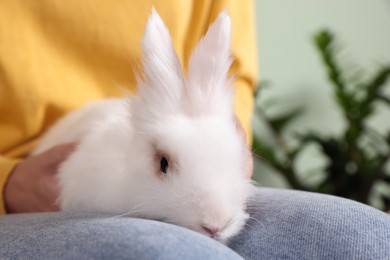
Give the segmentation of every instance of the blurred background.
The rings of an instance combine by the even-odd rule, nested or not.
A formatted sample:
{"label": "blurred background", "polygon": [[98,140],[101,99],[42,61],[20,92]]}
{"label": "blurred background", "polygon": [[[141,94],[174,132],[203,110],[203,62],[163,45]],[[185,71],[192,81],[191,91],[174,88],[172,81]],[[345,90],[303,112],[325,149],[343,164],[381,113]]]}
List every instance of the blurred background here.
{"label": "blurred background", "polygon": [[[364,202],[381,209],[388,209],[390,199],[389,162],[388,158],[390,134],[390,112],[388,100],[372,100],[372,113],[363,120],[364,129],[369,128],[374,134],[373,141],[363,133],[356,138],[357,149],[364,150],[358,159],[345,158],[346,177],[329,177],[329,167],[332,163],[332,156],[326,155],[320,143],[310,142],[299,150],[292,160],[286,159],[285,150],[294,151],[304,141],[296,137],[313,134],[327,140],[334,139],[349,151],[346,130],[349,124],[335,98],[335,88],[328,78],[329,68],[324,65],[323,60],[314,40],[314,35],[325,29],[333,33],[332,46],[338,64],[345,81],[357,86],[363,82],[370,82],[381,72],[385,80],[390,71],[386,71],[390,64],[390,1],[386,0],[369,1],[365,0],[331,0],[323,1],[301,0],[290,1],[274,0],[257,0],[256,5],[257,32],[259,52],[261,87],[257,97],[255,115],[253,124],[255,139],[271,150],[268,155],[254,144],[253,151],[263,158],[256,157],[254,178],[263,186],[282,187],[293,187],[287,173],[280,168],[272,166],[272,158],[282,165],[288,164],[299,183],[295,188],[317,191],[339,195],[343,193],[335,188],[327,188],[330,182],[345,182],[343,188],[354,190],[345,192],[346,196],[361,201],[356,194],[365,189],[373,189],[368,192],[368,199]],[[282,130],[276,133],[264,119],[287,114],[298,107],[297,117],[290,118]],[[383,97],[390,97],[390,81],[383,81],[379,91]],[[370,179],[370,174],[382,175],[383,179],[375,177],[375,180]],[[364,170],[361,176],[353,177],[359,174],[359,167]],[[350,90],[352,97],[353,91],[353,85]],[[359,109],[359,102],[354,105]]]}

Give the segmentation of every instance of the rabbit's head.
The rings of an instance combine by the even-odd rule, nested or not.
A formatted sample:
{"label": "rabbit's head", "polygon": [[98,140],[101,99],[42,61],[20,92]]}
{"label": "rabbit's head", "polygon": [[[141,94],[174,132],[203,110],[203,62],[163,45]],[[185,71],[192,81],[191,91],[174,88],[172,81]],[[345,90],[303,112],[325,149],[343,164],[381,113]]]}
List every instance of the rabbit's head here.
{"label": "rabbit's head", "polygon": [[138,79],[139,96],[131,97],[130,107],[136,135],[137,148],[142,156],[147,155],[147,159],[139,161],[140,169],[135,192],[142,194],[137,209],[143,217],[156,218],[192,229],[223,241],[235,234],[243,227],[248,217],[246,210],[246,203],[252,189],[251,182],[248,178],[246,172],[249,152],[234,116],[232,99],[233,95],[232,81],[228,74],[232,59],[230,55],[230,38],[231,30],[230,19],[226,12],[221,13],[195,48],[189,60],[188,73],[183,73],[168,30],[154,9],[148,21],[142,43],[143,51],[143,74]]}

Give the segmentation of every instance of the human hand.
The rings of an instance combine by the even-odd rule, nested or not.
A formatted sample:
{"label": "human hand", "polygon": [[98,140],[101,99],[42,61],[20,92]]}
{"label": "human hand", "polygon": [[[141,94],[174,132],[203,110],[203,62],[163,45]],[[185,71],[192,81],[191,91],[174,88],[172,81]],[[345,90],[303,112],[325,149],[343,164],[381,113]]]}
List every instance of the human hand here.
{"label": "human hand", "polygon": [[[252,177],[254,169],[254,166],[252,154],[250,149],[246,149],[245,152],[247,153],[246,155],[247,159],[245,172],[244,173],[246,178],[250,179]],[[238,131],[241,136],[242,137],[244,142],[246,143],[246,134],[242,125],[240,121],[236,115],[234,119]]]}
{"label": "human hand", "polygon": [[4,196],[5,206],[8,213],[17,213],[58,211],[59,209],[56,203],[59,193],[56,176],[57,171],[59,166],[75,148],[76,143],[70,143],[58,145],[40,154],[27,158],[15,167],[9,176],[4,189]]}

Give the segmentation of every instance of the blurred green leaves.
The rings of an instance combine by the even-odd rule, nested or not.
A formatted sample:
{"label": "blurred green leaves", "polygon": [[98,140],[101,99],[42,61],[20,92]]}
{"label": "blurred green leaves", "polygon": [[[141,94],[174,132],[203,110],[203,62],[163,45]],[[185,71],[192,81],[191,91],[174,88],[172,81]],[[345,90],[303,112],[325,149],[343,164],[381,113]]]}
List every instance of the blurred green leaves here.
{"label": "blurred green leaves", "polygon": [[[390,106],[390,99],[383,91],[390,76],[390,64],[378,68],[375,74],[364,81],[355,79],[350,81],[344,76],[347,72],[342,70],[337,60],[338,54],[335,37],[331,32],[324,30],[314,35],[314,42],[326,70],[330,84],[333,89],[335,99],[346,122],[346,126],[342,134],[338,136],[324,136],[318,133],[297,134],[295,138],[296,144],[293,148],[286,143],[285,129],[298,117],[305,111],[301,109],[293,109],[288,112],[271,117],[267,116],[263,107],[259,105],[256,108],[256,116],[261,117],[260,121],[265,123],[274,140],[273,145],[255,135],[253,145],[253,152],[262,158],[262,162],[267,164],[284,177],[293,188],[331,194],[356,200],[368,204],[370,203],[369,198],[375,186],[379,183],[383,184],[390,191],[390,173],[385,165],[390,161],[390,131],[384,137],[368,126],[368,119],[374,115],[377,103],[381,102],[387,106]],[[295,162],[297,157],[306,146],[313,143],[319,146],[323,155],[327,158],[327,166],[323,170],[326,176],[319,183],[308,185],[299,179],[299,174],[294,167]],[[384,210],[390,210],[390,192],[381,194],[380,197]],[[261,85],[255,95],[257,101],[263,90]],[[367,145],[367,139],[371,146]]]}

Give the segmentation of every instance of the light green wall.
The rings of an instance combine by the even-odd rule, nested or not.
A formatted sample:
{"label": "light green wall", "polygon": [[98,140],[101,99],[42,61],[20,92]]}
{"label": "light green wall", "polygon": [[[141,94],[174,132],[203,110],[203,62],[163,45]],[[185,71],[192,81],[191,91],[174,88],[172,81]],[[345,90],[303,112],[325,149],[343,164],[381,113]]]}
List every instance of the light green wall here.
{"label": "light green wall", "polygon": [[[385,0],[257,0],[256,5],[257,33],[259,50],[260,72],[261,79],[272,82],[272,87],[264,92],[263,99],[276,98],[278,110],[283,110],[293,107],[300,106],[306,109],[306,114],[291,127],[296,131],[305,131],[309,129],[326,133],[339,133],[343,126],[343,122],[332,99],[332,89],[326,80],[326,74],[312,42],[312,34],[323,28],[328,28],[335,32],[344,50],[341,54],[343,65],[357,64],[362,68],[369,71],[377,68],[378,64],[390,63],[390,0]],[[316,149],[313,147],[305,152],[297,167],[302,170],[310,171],[315,168],[320,167],[326,163],[321,157]],[[377,116],[371,122],[379,131],[383,132],[390,127],[390,111],[382,105]],[[281,185],[280,180],[268,170],[257,165],[256,169],[260,182],[266,185]],[[255,126],[260,134],[264,135],[261,123],[255,120]],[[390,84],[386,92],[390,94]]]}

